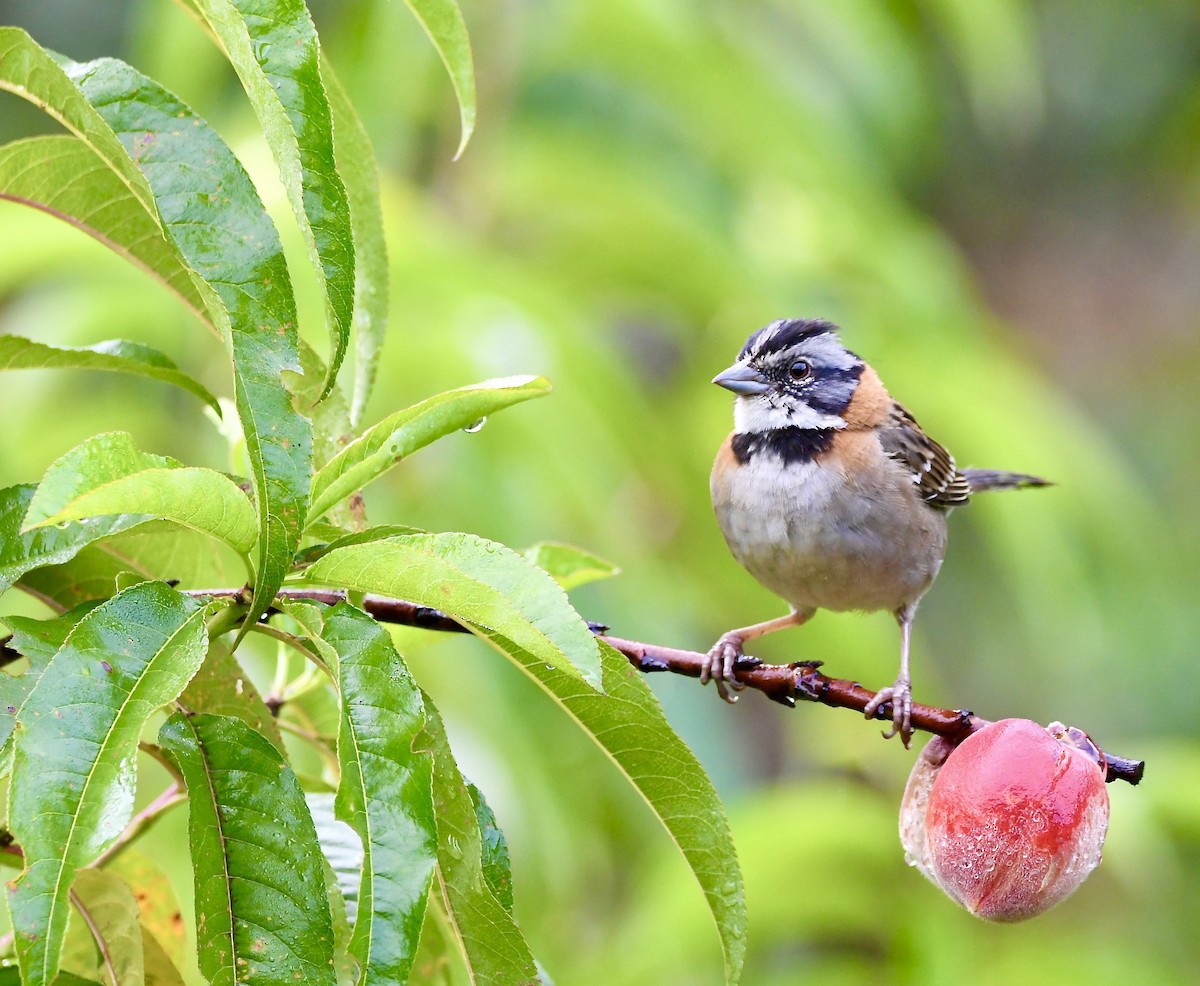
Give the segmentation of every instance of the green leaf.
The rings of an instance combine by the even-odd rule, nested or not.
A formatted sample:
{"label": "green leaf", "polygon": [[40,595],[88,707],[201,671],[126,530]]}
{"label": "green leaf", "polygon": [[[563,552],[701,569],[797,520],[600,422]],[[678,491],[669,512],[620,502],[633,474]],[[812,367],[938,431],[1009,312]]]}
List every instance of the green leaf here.
{"label": "green leaf", "polygon": [[285,747],[277,721],[235,655],[221,639],[210,641],[209,648],[202,665],[178,699],[180,706],[190,712],[201,712],[239,718],[257,732],[268,738],[278,750],[283,751]]}
{"label": "green leaf", "polygon": [[482,792],[475,784],[468,782],[467,788],[474,806],[481,837],[481,860],[483,876],[493,894],[508,913],[512,913],[514,903],[511,864],[507,842],[497,823],[494,813],[488,804]]}
{"label": "green leaf", "polygon": [[600,640],[605,693],[593,692],[573,676],[547,665],[510,639],[478,629],[476,633],[523,666],[614,762],[645,800],[680,849],[699,882],[715,920],[725,956],[726,982],[735,983],[740,979],[746,949],[746,910],[743,881],[727,819],[719,797],[696,757],[670,727],[655,696],[625,657]]}
{"label": "green leaf", "polygon": [[[236,403],[251,464],[260,532],[253,602],[244,627],[252,626],[270,605],[295,553],[306,512],[311,465],[311,425],[293,406],[281,374],[299,369],[295,303],[279,237],[243,167],[218,134],[176,97],[120,60],[103,59],[85,64],[66,63],[65,72],[121,140],[152,188],[165,230],[191,268],[203,278],[229,319],[222,323],[233,360]],[[196,188],[197,175],[203,175],[205,193]]]}
{"label": "green leaf", "polygon": [[476,114],[476,99],[474,69],[470,43],[465,22],[456,0],[407,0],[408,5],[432,41],[449,73],[460,108],[461,136],[455,159],[461,156],[474,130]]}
{"label": "green leaf", "polygon": [[333,549],[305,570],[305,581],[389,595],[441,610],[470,628],[504,634],[544,662],[593,687],[600,687],[601,678],[596,640],[570,605],[563,590],[550,577],[507,547],[467,533],[404,535]]}
{"label": "green leaf", "polygon": [[85,615],[55,655],[18,713],[11,795],[12,830],[23,849],[26,868],[9,891],[21,972],[28,986],[40,986],[54,979],[67,917],[67,891],[76,872],[112,844],[130,818],[133,806],[134,762],[139,734],[152,712],[179,694],[202,660],[207,640],[203,606],[160,583],[146,582],[128,589]]}
{"label": "green leaf", "polygon": [[567,591],[587,583],[612,577],[620,572],[619,567],[601,558],[570,545],[551,542],[541,542],[532,546],[523,553],[526,559],[549,574]]}
{"label": "green leaf", "polygon": [[52,620],[41,621],[19,616],[5,616],[4,619],[12,631],[10,646],[20,652],[29,662],[29,668],[22,674],[16,676],[0,670],[0,746],[6,745],[15,725],[17,713],[54,655],[58,651],[81,618],[95,606],[88,604]]}
{"label": "green leaf", "polygon": [[65,522],[128,513],[137,508],[141,513],[174,522],[224,541],[244,556],[253,548],[257,527],[253,508],[243,491],[225,476],[210,469],[183,466],[173,459],[139,451],[128,433],[115,432],[93,436],[62,456],[48,468],[29,506],[23,531]]}
{"label": "green leaf", "polygon": [[312,264],[324,293],[331,355],[321,397],[331,390],[347,349],[355,292],[355,255],[347,191],[335,166],[333,120],[323,85],[316,32],[304,0],[190,0],[220,41],[253,106],[275,159],[285,188],[308,247]]}
{"label": "green leaf", "polygon": [[124,985],[144,982],[145,975],[142,939],[138,905],[130,889],[121,878],[107,871],[87,868],[80,871],[75,878],[72,892],[77,908],[87,915],[88,924],[104,944],[101,954],[103,959],[103,969],[112,983]]}
{"label": "green leaf", "polygon": [[62,527],[22,531],[22,523],[38,487],[31,485],[19,485],[0,490],[0,592],[5,591],[27,573],[44,566],[60,565],[71,560],[83,549],[93,542],[152,520],[149,515],[139,513],[104,517],[68,523]]}
{"label": "green leaf", "polygon": [[[150,347],[124,340],[112,340],[81,348],[56,348],[18,336],[0,335],[0,370],[37,369],[86,369],[121,372],[171,383],[197,396],[220,415],[220,406],[216,398],[191,377],[179,370],[169,358]],[[98,173],[112,176],[105,168]]]}
{"label": "green leaf", "polygon": [[481,838],[475,805],[451,752],[440,717],[430,703],[426,704],[426,725],[418,742],[432,750],[434,802],[438,821],[438,857],[437,872],[443,902],[460,949],[475,982],[523,984],[541,982],[535,962],[525,940],[505,906],[496,897],[486,879],[483,864]]}
{"label": "green leaf", "polygon": [[337,753],[343,770],[336,801],[337,816],[360,834],[364,852],[351,951],[363,970],[361,984],[404,983],[410,972],[417,947],[436,857],[437,834],[432,801],[432,763],[429,755],[414,752],[413,743],[425,720],[421,695],[385,629],[365,613],[343,602],[326,613],[322,639],[336,652],[341,708]]}
{"label": "green leaf", "polygon": [[370,139],[349,98],[327,61],[322,60],[321,71],[333,116],[336,166],[345,184],[350,212],[356,267],[353,325],[355,340],[354,380],[350,408],[350,422],[356,427],[361,420],[373,387],[387,323],[390,279],[376,159]]}
{"label": "green leaf", "polygon": [[252,982],[266,986],[335,986],[332,924],[316,833],[296,776],[271,743],[238,718],[205,714],[171,716],[160,730],[159,741],[184,776],[190,797],[189,834],[194,874],[200,972],[212,983]]}
{"label": "green leaf", "polygon": [[316,521],[336,504],[361,489],[413,452],[450,433],[469,427],[498,410],[550,392],[549,382],[544,377],[514,377],[494,380],[442,393],[393,414],[368,429],[318,471],[313,480],[310,519]]}
{"label": "green leaf", "polygon": [[154,196],[148,183],[131,161],[120,140],[97,111],[79,91],[53,57],[24,31],[14,27],[0,27],[0,87],[34,104],[85,142],[118,176],[147,213],[155,215]]}
{"label": "green leaf", "polygon": [[[207,306],[173,244],[167,240],[155,214],[94,146],[70,135],[46,135],[15,141],[0,147],[0,197],[25,204],[62,218],[154,275],[207,323],[209,317]],[[184,387],[218,409],[212,396],[190,377],[178,372],[166,358],[144,347],[137,347],[144,352],[130,351],[131,364],[127,371],[163,379]],[[80,353],[80,363],[46,365],[77,365],[97,369],[127,369],[119,365],[109,365],[97,358],[85,364],[87,350],[49,350],[53,352]],[[98,354],[110,352],[96,348]]]}

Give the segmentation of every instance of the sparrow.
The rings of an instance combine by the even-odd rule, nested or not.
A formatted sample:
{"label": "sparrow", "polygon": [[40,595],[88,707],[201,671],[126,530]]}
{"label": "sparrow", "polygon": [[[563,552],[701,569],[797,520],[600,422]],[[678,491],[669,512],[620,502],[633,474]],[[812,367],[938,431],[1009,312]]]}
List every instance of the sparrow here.
{"label": "sparrow", "polygon": [[822,319],[779,319],[751,334],[734,364],[711,381],[735,394],[734,429],[718,451],[710,479],[711,502],[730,553],[754,578],[789,604],[788,615],[725,632],[711,648],[700,681],[714,680],[722,699],[736,701],[727,688],[741,689],[734,669],[760,663],[742,653],[743,644],[760,636],[809,621],[818,609],[892,612],[901,632],[900,670],[894,683],[878,692],[863,711],[870,719],[885,702],[892,702],[892,727],[885,738],[899,735],[907,748],[912,738],[909,660],[911,631],[918,604],[938,574],[946,551],[948,514],[978,492],[1050,485],[1046,480],[1026,474],[957,467],[952,456],[924,432],[911,414],[890,395],[876,372],[838,339],[838,326]]}

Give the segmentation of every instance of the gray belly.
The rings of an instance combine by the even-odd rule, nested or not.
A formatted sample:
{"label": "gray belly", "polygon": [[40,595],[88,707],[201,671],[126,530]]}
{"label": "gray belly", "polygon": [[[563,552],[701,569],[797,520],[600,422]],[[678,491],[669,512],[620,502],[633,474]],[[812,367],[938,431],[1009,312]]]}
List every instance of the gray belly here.
{"label": "gray belly", "polygon": [[761,456],[713,482],[713,502],[718,521],[733,556],[760,582],[798,609],[863,610],[892,610],[917,601],[935,579],[946,548],[946,515],[919,500],[907,475],[890,468],[866,482],[851,484],[837,471],[808,466],[781,471],[776,460]]}

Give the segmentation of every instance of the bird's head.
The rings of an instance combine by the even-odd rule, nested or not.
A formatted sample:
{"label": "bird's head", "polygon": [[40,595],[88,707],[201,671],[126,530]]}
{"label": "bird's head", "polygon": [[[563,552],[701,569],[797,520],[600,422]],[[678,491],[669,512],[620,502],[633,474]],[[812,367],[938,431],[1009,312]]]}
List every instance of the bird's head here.
{"label": "bird's head", "polygon": [[817,319],[779,319],[751,334],[734,364],[716,376],[713,382],[735,393],[735,430],[741,433],[770,431],[782,428],[823,429],[846,427],[842,415],[850,403],[866,364],[839,341],[835,324]]}

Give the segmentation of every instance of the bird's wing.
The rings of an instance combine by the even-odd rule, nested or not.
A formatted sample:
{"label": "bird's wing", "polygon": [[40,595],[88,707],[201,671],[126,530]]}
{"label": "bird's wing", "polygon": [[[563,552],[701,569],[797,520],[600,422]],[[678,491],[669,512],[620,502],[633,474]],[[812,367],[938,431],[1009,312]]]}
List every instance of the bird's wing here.
{"label": "bird's wing", "polygon": [[953,458],[945,449],[926,434],[908,411],[894,401],[886,420],[878,429],[879,439],[885,453],[910,471],[919,496],[933,506],[948,507],[967,503],[970,491],[967,479],[957,468]]}

